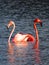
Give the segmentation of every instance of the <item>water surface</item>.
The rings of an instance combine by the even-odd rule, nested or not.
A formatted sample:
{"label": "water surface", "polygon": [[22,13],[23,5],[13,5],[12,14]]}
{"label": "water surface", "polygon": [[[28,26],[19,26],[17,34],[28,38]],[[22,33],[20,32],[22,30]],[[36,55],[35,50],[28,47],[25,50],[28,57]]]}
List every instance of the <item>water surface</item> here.
{"label": "water surface", "polygon": [[[2,0],[4,1],[0,0],[0,65],[49,65],[49,6],[48,1],[44,0],[46,1],[43,0],[43,1],[38,0],[40,1],[32,0],[34,1],[30,0],[26,0],[28,1],[24,0],[26,1],[20,0],[22,1],[18,0],[13,0],[15,1],[10,0],[6,1],[8,0]],[[7,25],[9,20],[13,20],[15,22],[16,26],[16,28],[14,32],[12,38],[16,33],[20,32],[33,34],[31,35],[35,36],[35,32],[33,26],[33,21],[35,18],[39,18],[43,21],[43,25],[41,28],[38,24],[37,27],[38,25],[39,35],[39,42],[40,40],[39,47],[39,51],[37,51],[34,49],[33,48],[33,44],[29,43],[26,47],[20,47],[22,46],[18,47],[14,45],[13,47],[8,47],[8,41],[7,43],[9,35],[12,28],[11,27],[8,31],[7,29],[6,26]]]}

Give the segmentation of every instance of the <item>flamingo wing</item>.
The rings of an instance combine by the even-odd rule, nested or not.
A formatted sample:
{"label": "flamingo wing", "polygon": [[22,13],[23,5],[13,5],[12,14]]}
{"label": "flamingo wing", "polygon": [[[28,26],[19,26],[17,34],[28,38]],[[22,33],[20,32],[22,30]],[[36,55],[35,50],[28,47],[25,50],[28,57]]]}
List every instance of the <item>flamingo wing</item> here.
{"label": "flamingo wing", "polygon": [[27,34],[28,39],[27,40],[27,41],[34,42],[35,40],[34,36],[30,35],[32,34]]}
{"label": "flamingo wing", "polygon": [[12,40],[12,42],[17,43],[18,42],[27,41],[28,37],[25,37],[28,35],[24,34],[17,33]]}
{"label": "flamingo wing", "polygon": [[23,34],[17,33],[12,40],[12,42],[16,43],[19,42],[25,41],[26,42],[34,42],[35,40],[35,38],[30,34]]}

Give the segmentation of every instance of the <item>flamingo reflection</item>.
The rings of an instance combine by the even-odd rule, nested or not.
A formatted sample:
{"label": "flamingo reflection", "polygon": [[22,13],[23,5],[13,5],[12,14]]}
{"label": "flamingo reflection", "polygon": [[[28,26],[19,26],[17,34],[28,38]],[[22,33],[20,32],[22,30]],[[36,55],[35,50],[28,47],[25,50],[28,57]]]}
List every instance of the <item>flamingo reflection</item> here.
{"label": "flamingo reflection", "polygon": [[[28,62],[29,61],[24,59],[26,58],[27,59],[28,58],[27,53],[28,55],[28,51],[25,49],[28,49],[29,46],[25,48],[26,47],[16,47],[16,46],[12,47],[14,46],[10,46],[8,47],[8,51],[9,57],[8,58],[10,63],[13,64],[16,60],[17,62],[17,59],[20,58],[22,58],[18,60],[19,63],[21,63],[22,62],[23,64],[22,60],[23,58],[23,61],[27,62],[26,61]],[[34,49],[34,54],[32,56],[34,57],[33,61],[34,59],[35,63],[40,64],[42,63],[40,57],[40,50],[38,49]],[[14,50],[15,47],[17,48]],[[33,50],[32,48],[31,50]],[[12,44],[11,43],[11,45],[12,45]],[[30,56],[30,55],[29,54],[29,56]]]}
{"label": "flamingo reflection", "polygon": [[14,50],[12,45],[10,44],[8,48],[8,58],[10,63],[13,63],[14,61],[14,55],[13,57],[14,53]]}
{"label": "flamingo reflection", "polygon": [[[19,58],[26,57],[26,53],[27,51],[25,50],[27,47],[26,48],[22,46],[19,46],[19,45],[17,46],[17,47],[16,46],[12,46],[12,44],[8,47],[8,59],[10,63],[13,64],[16,61],[16,62],[19,61],[18,63],[21,63],[22,62],[22,59],[19,59]],[[19,47],[18,46],[19,46]],[[19,60],[18,59],[19,59]],[[21,65],[21,64],[20,65]]]}
{"label": "flamingo reflection", "polygon": [[37,64],[42,64],[40,56],[40,50],[39,49],[35,49],[34,52],[35,52],[34,55],[35,60]]}

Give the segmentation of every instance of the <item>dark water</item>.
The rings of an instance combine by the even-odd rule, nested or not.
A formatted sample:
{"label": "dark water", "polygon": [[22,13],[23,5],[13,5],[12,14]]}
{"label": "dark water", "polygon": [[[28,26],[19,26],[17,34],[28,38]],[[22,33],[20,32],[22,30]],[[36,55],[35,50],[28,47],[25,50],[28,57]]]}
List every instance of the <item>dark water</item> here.
{"label": "dark water", "polygon": [[[49,5],[48,0],[40,0],[42,1],[38,0],[24,0],[26,1],[20,0],[22,1],[18,0],[12,0],[14,1],[10,0],[6,1],[8,0],[2,0],[4,1],[0,0],[0,65],[49,65],[49,39],[48,41],[49,37]],[[7,30],[6,25],[7,25],[9,20],[13,20],[15,22],[16,26],[16,28],[14,32],[12,38],[16,33],[21,32],[26,33],[30,33],[35,36],[35,32],[33,28],[33,20],[36,18],[40,18],[43,22],[43,27],[39,27],[41,26],[37,25],[38,26],[39,34],[40,43],[39,46],[39,51],[37,51],[32,48],[34,46],[30,43],[25,47],[21,46],[23,47],[19,46],[21,47],[12,46],[14,47],[8,47],[8,41],[7,43],[8,39],[11,29]]]}

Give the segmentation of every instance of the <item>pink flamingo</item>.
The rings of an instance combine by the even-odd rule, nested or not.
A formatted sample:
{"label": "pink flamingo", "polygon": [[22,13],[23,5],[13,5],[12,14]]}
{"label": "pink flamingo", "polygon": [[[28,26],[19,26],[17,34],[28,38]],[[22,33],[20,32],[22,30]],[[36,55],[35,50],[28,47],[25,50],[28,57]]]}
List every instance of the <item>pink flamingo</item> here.
{"label": "pink flamingo", "polygon": [[[35,39],[34,36],[30,35],[32,34],[27,34],[17,33],[12,40],[12,43],[13,41],[16,45],[18,41],[19,42],[21,43],[22,42],[26,42],[30,41],[31,42],[35,42],[34,48],[36,49],[39,48],[39,42],[38,31],[36,26],[37,22],[38,24],[39,22],[42,27],[42,21],[38,18],[37,17],[34,21],[34,27],[36,35]],[[13,33],[15,29],[15,23],[13,21],[9,21],[9,22],[7,26],[8,28],[12,26],[13,26],[13,28],[11,32],[9,37],[8,42],[10,45],[10,40]]]}

